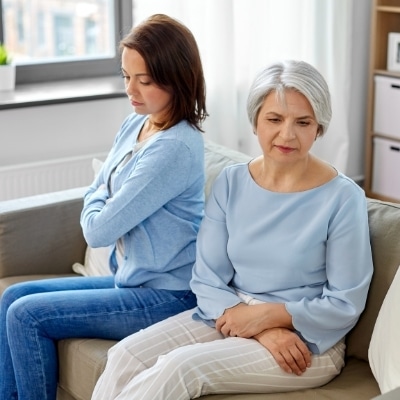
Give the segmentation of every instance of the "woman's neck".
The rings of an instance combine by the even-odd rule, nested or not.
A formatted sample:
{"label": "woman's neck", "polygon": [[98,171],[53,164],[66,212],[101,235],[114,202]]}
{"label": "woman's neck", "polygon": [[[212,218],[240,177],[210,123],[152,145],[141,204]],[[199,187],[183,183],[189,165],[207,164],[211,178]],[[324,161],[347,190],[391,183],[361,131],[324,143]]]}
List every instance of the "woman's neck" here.
{"label": "woman's neck", "polygon": [[161,130],[154,122],[152,122],[150,118],[148,118],[143,125],[137,139],[138,142],[142,142],[146,140]]}
{"label": "woman's neck", "polygon": [[270,161],[261,156],[250,163],[249,170],[252,177],[257,184],[265,189],[276,192],[288,193],[308,190],[320,186],[334,178],[338,172],[328,164],[310,154],[304,159],[299,161],[294,164],[278,164]]}

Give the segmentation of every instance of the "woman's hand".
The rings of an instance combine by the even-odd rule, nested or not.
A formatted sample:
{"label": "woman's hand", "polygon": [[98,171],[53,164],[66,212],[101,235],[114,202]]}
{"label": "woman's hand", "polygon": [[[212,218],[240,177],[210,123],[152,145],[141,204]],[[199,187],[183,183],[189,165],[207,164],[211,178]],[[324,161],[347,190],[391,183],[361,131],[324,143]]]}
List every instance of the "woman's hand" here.
{"label": "woman's hand", "polygon": [[270,352],[278,364],[284,371],[298,375],[302,375],[311,364],[311,354],[305,343],[300,338],[297,334],[290,330],[285,328],[273,328],[264,331],[253,337]]}
{"label": "woman's hand", "polygon": [[224,314],[216,320],[215,328],[226,336],[234,336],[248,338],[252,337],[262,332],[267,329],[278,327],[293,328],[290,315],[287,312],[284,304],[272,303],[267,303],[252,305],[248,305],[244,303],[239,303],[239,304],[231,308],[225,310]]}
{"label": "woman's hand", "polygon": [[224,314],[216,320],[215,327],[217,331],[221,332],[224,336],[241,337],[248,338],[259,332],[252,333],[247,331],[245,328],[251,321],[248,317],[247,311],[250,307],[244,303],[240,303],[235,306],[231,308],[225,310]]}

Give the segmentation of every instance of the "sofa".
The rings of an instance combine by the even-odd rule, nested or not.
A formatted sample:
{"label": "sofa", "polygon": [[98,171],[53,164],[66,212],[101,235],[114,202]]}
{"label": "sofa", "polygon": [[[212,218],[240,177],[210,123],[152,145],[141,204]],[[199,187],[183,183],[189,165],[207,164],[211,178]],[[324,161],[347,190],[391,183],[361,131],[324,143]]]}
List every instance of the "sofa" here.
{"label": "sofa", "polygon": [[[58,192],[0,202],[0,293],[7,287],[15,282],[61,276],[76,276],[71,266],[76,262],[84,264],[87,247],[81,231],[79,220],[85,188],[77,188]],[[300,400],[308,399],[341,400],[366,400],[380,395],[380,388],[371,370],[368,358],[369,343],[380,308],[400,263],[400,205],[372,199],[368,199],[368,209],[374,265],[374,273],[365,309],[357,324],[347,336],[346,364],[340,375],[327,384],[318,388],[287,393],[267,394],[204,395],[204,399],[217,400]],[[108,350],[115,341],[88,338],[75,338],[58,342],[59,360],[59,371],[58,400],[89,400],[94,386],[106,363]],[[205,194],[208,195],[213,181],[221,169],[228,164],[248,161],[251,157],[206,140],[205,156],[206,176]]]}

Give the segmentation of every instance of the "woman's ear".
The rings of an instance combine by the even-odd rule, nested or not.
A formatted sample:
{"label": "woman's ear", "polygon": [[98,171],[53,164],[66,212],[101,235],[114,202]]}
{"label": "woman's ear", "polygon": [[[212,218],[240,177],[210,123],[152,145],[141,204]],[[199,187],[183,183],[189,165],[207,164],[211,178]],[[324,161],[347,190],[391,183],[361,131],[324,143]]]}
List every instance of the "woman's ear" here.
{"label": "woman's ear", "polygon": [[322,135],[322,131],[323,131],[321,126],[318,126],[317,132],[315,138],[316,141],[318,137]]}

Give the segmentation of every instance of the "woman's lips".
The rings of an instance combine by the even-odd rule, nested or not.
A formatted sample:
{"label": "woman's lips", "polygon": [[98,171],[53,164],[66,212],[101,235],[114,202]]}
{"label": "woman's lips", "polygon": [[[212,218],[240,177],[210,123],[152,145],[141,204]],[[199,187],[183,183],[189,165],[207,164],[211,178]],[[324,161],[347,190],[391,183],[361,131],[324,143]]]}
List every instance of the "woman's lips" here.
{"label": "woman's lips", "polygon": [[290,153],[294,151],[295,149],[290,147],[282,146],[276,146],[278,150],[282,152],[283,153]]}

